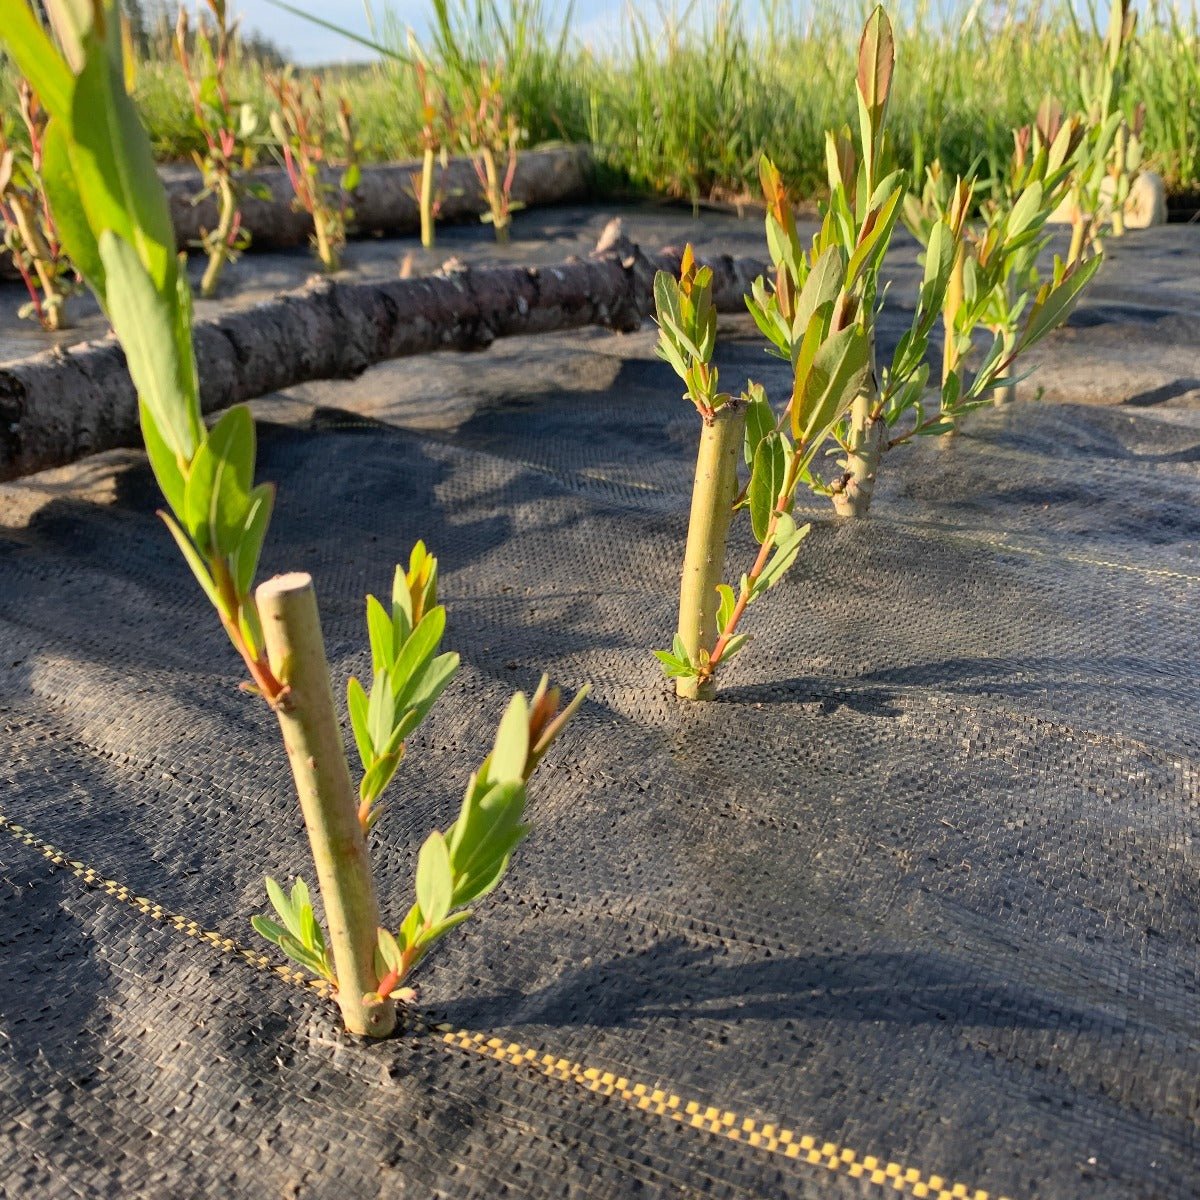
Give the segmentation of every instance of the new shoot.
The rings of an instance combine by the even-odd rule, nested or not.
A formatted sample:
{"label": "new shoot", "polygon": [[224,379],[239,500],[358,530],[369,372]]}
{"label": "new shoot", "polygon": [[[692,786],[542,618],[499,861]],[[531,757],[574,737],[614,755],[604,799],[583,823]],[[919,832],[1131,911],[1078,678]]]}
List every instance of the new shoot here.
{"label": "new shoot", "polygon": [[464,918],[463,909],[497,883],[526,827],[522,820],[526,782],[586,691],[560,711],[560,695],[543,683],[531,703],[518,696],[505,713],[493,752],[473,779],[460,818],[418,858],[415,908],[395,935],[383,936],[367,841],[382,792],[403,757],[405,739],[444,689],[457,665],[457,656],[438,653],[445,615],[436,602],[436,562],[421,545],[394,581],[390,614],[377,601],[367,607],[374,670],[371,691],[351,685],[351,721],[365,771],[356,796],[335,709],[312,578],[299,571],[253,586],[274,500],[273,486],[255,482],[255,426],[246,406],[231,408],[209,430],[201,417],[188,283],[177,258],[167,199],[153,162],[150,143],[126,89],[116,5],[97,0],[90,6],[52,5],[53,42],[26,3],[10,5],[0,39],[37,90],[50,117],[45,133],[46,183],[65,247],[100,301],[125,352],[134,384],[149,463],[167,503],[161,516],[252,677],[244,687],[264,698],[278,719],[309,836],[327,924],[322,930],[304,884],[294,885],[288,897],[271,881],[267,893],[283,924],[257,921],[260,931],[333,986],[348,1031],[384,1037],[394,1029],[401,979],[431,943]]}

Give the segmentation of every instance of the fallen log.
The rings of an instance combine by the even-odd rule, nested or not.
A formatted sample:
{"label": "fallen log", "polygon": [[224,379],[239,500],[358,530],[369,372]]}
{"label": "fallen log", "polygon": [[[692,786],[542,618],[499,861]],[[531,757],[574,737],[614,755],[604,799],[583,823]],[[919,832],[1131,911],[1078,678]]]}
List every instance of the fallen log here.
{"label": "fallen log", "polygon": [[[406,161],[362,166],[359,186],[343,198],[353,213],[349,228],[350,235],[414,233],[420,226],[415,180],[419,179],[421,161]],[[562,204],[587,198],[591,158],[585,147],[567,146],[522,152],[518,157],[512,192],[513,199],[528,207]],[[250,233],[252,250],[302,245],[308,241],[314,228],[308,214],[293,207],[293,191],[285,169],[265,166],[250,173],[249,179],[269,193],[269,199],[247,196],[241,205],[242,224]],[[218,207],[212,197],[194,202],[202,187],[199,171],[189,166],[162,168],[178,244],[182,249],[199,241],[202,230],[216,228]],[[489,210],[471,160],[457,156],[438,169],[436,184],[442,195],[439,222],[474,220]],[[324,173],[327,182],[337,185],[341,170],[327,168]]]}
{"label": "fallen log", "polygon": [[[498,338],[561,331],[593,325],[626,332],[636,330],[653,309],[652,280],[657,269],[678,270],[680,252],[670,248],[647,256],[621,234],[620,221],[612,221],[592,254],[547,267],[469,268],[453,259],[434,275],[379,283],[347,283],[320,279],[251,308],[196,323],[194,337],[203,408],[207,413],[307,381],[355,377],[374,363],[443,349],[482,350]],[[0,481],[70,462],[98,451],[140,443],[136,396],[120,345],[111,337],[49,351],[0,367]],[[714,299],[719,311],[741,311],[751,282],[766,266],[754,259],[719,256],[702,260],[714,269]]]}

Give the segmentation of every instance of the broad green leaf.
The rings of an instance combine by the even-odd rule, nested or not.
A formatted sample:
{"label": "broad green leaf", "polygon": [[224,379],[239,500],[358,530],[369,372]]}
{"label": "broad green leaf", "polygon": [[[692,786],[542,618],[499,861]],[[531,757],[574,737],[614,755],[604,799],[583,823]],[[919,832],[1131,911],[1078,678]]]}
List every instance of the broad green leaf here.
{"label": "broad green leaf", "polygon": [[[71,112],[73,144],[71,158],[77,173],[77,187],[90,224],[102,245],[105,232],[114,232],[128,242],[160,297],[173,299],[175,290],[175,236],[163,186],[158,176],[149,140],[120,78],[113,76],[110,58],[95,32],[85,38],[85,65],[77,77]],[[110,279],[108,293],[114,293],[121,285]]]}
{"label": "broad green leaf", "polygon": [[0,6],[0,41],[16,63],[20,72],[30,83],[48,114],[60,120],[69,116],[74,85],[73,75],[67,63],[37,19],[32,5],[22,0],[5,0]]}
{"label": "broad green leaf", "polygon": [[880,209],[872,209],[868,216],[863,232],[846,268],[847,287],[851,287],[868,268],[877,267],[890,242],[904,195],[903,186],[897,186]]}
{"label": "broad green leaf", "polygon": [[798,554],[800,545],[811,529],[810,524],[797,528],[793,519],[785,515],[780,517],[777,527],[773,554],[766,567],[754,585],[753,595],[756,596],[778,583],[793,564]]}
{"label": "broad green leaf", "polygon": [[106,277],[108,313],[125,352],[130,372],[140,400],[146,404],[165,443],[172,452],[185,461],[191,461],[197,449],[187,401],[178,388],[179,368],[170,307],[158,292],[131,245],[107,229],[99,238],[99,249]]}
{"label": "broad green leaf", "polygon": [[489,846],[497,852],[474,865],[470,873],[458,881],[453,899],[454,907],[474,903],[492,891],[499,883],[508,869],[512,851],[528,835],[528,827],[521,825],[513,829],[506,835],[493,841]]}
{"label": "broad green leaf", "polygon": [[679,300],[679,285],[675,278],[665,271],[658,271],[655,276],[653,287],[657,313],[660,324],[665,315],[676,325],[680,324],[681,318]]}
{"label": "broad green leaf", "polygon": [[369,594],[366,601],[366,613],[369,641],[372,652],[372,669],[377,673],[390,668],[396,656],[393,621],[375,596]]}
{"label": "broad green leaf", "polygon": [[276,488],[271,484],[261,484],[251,490],[245,517],[234,557],[234,577],[239,596],[249,596],[260,559],[262,547],[272,512]]}
{"label": "broad green leaf", "polygon": [[394,708],[390,678],[386,669],[375,673],[369,696],[368,711],[368,728],[373,746],[378,754],[382,752],[391,735],[394,719]]}
{"label": "broad green leaf", "polygon": [[749,486],[749,499],[752,527],[755,538],[761,544],[766,538],[771,518],[785,482],[787,459],[782,437],[773,431],[761,441],[757,449]]}
{"label": "broad green leaf", "polygon": [[79,196],[68,133],[63,119],[54,119],[47,126],[43,140],[42,181],[49,199],[62,246],[73,264],[81,273],[101,304],[106,309],[106,278],[96,236],[89,223]]}
{"label": "broad green leaf", "polygon": [[824,251],[816,260],[798,298],[791,334],[793,341],[798,341],[808,329],[813,313],[835,301],[845,282],[852,278],[844,273],[841,247],[833,246]]}
{"label": "broad green leaf", "polygon": [[444,606],[436,606],[425,614],[395,658],[392,676],[393,695],[397,709],[402,710],[408,706],[409,699],[420,687],[425,669],[436,652],[445,629],[446,617]]}
{"label": "broad green leaf", "polygon": [[235,556],[248,519],[255,455],[255,436],[253,420],[246,405],[237,405],[224,413],[210,432],[206,441],[212,464],[211,494],[209,498],[208,524],[213,547],[224,556]]}
{"label": "broad green leaf", "polygon": [[434,658],[423,671],[418,685],[407,698],[406,707],[417,716],[414,725],[420,723],[457,672],[460,661],[459,655],[453,651]]}
{"label": "broad green leaf", "polygon": [[760,385],[750,384],[745,394],[746,404],[746,414],[744,444],[744,455],[747,465],[753,465],[754,456],[762,440],[774,431],[776,422],[774,413],[766,397],[765,391]]}
{"label": "broad green leaf", "polygon": [[1008,218],[1005,237],[1010,240],[1018,237],[1033,225],[1037,217],[1041,214],[1043,193],[1041,184],[1035,181],[1022,192],[1013,206]]}
{"label": "broad green leaf", "polygon": [[1095,275],[1103,259],[1097,255],[1068,272],[1057,285],[1044,285],[1030,310],[1025,327],[1018,344],[1022,351],[1034,344],[1065,321],[1073,310],[1083,290]]}
{"label": "broad green leaf", "polygon": [[278,946],[287,935],[287,931],[276,923],[261,915],[255,915],[251,917],[251,925],[259,934]]}
{"label": "broad green leaf", "polygon": [[450,909],[454,890],[454,883],[449,852],[445,838],[440,831],[434,831],[429,836],[419,852],[415,884],[417,901],[426,925],[436,925],[444,920]]}
{"label": "broad green leaf", "polygon": [[868,339],[862,328],[855,324],[830,335],[817,351],[802,388],[799,406],[802,428],[799,441],[803,446],[808,460],[824,440],[827,431],[841,418],[865,383],[870,368]]}
{"label": "broad green leaf", "polygon": [[488,781],[493,784],[523,782],[529,753],[529,720],[528,703],[523,693],[514,693],[498,727],[493,750],[489,758]]}
{"label": "broad green leaf", "polygon": [[362,766],[365,770],[369,768],[375,756],[368,723],[368,710],[369,702],[364,688],[357,678],[351,677],[347,686],[347,694],[348,708],[352,729]]}
{"label": "broad green leaf", "polygon": [[181,517],[183,509],[186,482],[177,458],[159,433],[152,414],[144,402],[139,399],[139,412],[140,424],[149,461],[156,480],[172,512]]}
{"label": "broad green leaf", "polygon": [[507,838],[520,824],[525,802],[525,786],[523,782],[509,781],[490,785],[474,776],[467,787],[459,817],[446,833],[454,875],[465,879],[480,862],[488,861],[494,855],[488,847],[498,839]]}
{"label": "broad green leaf", "polygon": [[402,753],[384,753],[375,758],[360,780],[359,797],[362,802],[373,804],[382,794],[394,776],[402,760]]}

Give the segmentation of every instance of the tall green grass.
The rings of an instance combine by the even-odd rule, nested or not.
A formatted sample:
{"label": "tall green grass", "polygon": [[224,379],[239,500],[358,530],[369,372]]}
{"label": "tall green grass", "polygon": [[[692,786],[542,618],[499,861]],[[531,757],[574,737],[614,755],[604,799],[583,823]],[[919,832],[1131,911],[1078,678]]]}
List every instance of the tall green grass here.
{"label": "tall green grass", "polygon": [[[533,144],[551,140],[592,143],[608,187],[662,193],[694,200],[755,194],[757,155],[766,148],[799,191],[816,196],[823,188],[823,130],[853,120],[852,53],[867,6],[855,3],[811,4],[803,16],[781,0],[765,0],[751,11],[738,0],[647,9],[631,5],[613,41],[585,40],[571,32],[569,17],[553,16],[544,0],[437,0],[443,10],[440,30],[423,49],[438,62],[504,61],[507,97]],[[999,168],[1011,151],[1011,128],[1029,121],[1047,92],[1073,106],[1082,57],[1100,52],[1093,21],[1105,22],[1106,6],[1081,16],[1070,0],[920,0],[897,7],[897,79],[889,121],[899,162],[918,165],[938,156],[954,172],[981,161],[983,173]],[[1148,160],[1176,193],[1200,191],[1200,25],[1195,8],[1145,0],[1129,90],[1130,103],[1145,102]],[[415,154],[421,119],[410,68],[394,60],[375,65],[326,71],[330,95],[345,94],[352,103],[366,160]],[[196,142],[182,79],[169,54],[152,54],[138,68],[136,94],[160,156],[185,157]],[[265,109],[268,102],[258,65],[247,61],[232,72],[238,97]],[[377,37],[403,54],[409,51],[407,32],[384,11],[377,25]]]}

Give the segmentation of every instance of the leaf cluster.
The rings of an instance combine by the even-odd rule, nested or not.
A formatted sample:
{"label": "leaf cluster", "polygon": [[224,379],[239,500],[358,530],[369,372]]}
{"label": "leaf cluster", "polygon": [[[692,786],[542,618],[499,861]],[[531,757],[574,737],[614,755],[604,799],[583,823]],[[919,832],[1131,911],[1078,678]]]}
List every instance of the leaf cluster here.
{"label": "leaf cluster", "polygon": [[379,816],[377,803],[405,755],[405,741],[423,720],[459,668],[458,653],[438,653],[446,622],[445,608],[436,602],[437,561],[419,541],[412,550],[407,571],[396,567],[389,611],[374,595],[367,598],[367,624],[372,656],[372,680],[369,693],[354,676],[348,682],[348,706],[354,738],[364,772],[359,786],[360,820],[368,831]]}
{"label": "leaf cluster", "polygon": [[262,915],[256,915],[251,918],[251,925],[260,935],[277,946],[287,957],[315,975],[336,987],[336,977],[332,960],[322,928],[315,916],[307,886],[301,878],[295,878],[290,895],[286,894],[276,880],[268,876],[265,881],[268,896],[280,923]]}
{"label": "leaf cluster", "polygon": [[506,874],[512,853],[530,830],[524,819],[527,784],[540,761],[582,703],[588,688],[581,689],[567,707],[561,707],[561,694],[543,677],[532,699],[519,692],[513,696],[499,724],[491,752],[469,780],[458,817],[445,831],[433,831],[419,850],[415,878],[415,901],[395,934],[379,928],[376,961],[381,996],[407,999],[400,987],[410,971],[439,939],[473,914],[470,906],[493,890]]}
{"label": "leaf cluster", "polygon": [[697,264],[692,246],[688,245],[683,252],[679,280],[664,271],[657,271],[654,282],[654,294],[659,335],[656,352],[686,384],[685,398],[690,399],[705,420],[711,421],[716,412],[731,401],[729,394],[718,391],[718,370],[710,363],[716,345],[717,315],[712,294],[712,268]]}

